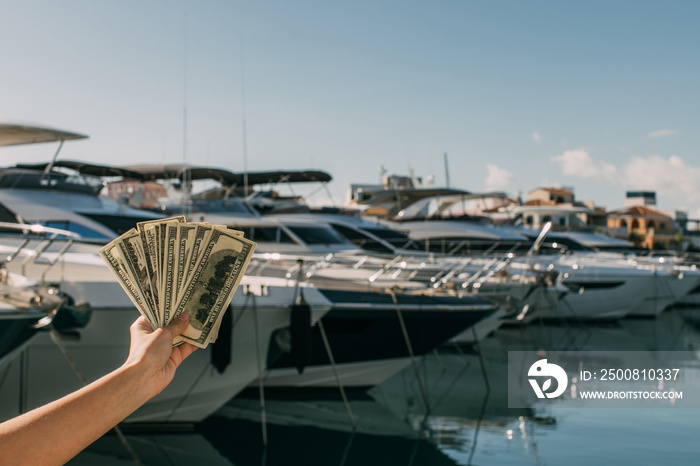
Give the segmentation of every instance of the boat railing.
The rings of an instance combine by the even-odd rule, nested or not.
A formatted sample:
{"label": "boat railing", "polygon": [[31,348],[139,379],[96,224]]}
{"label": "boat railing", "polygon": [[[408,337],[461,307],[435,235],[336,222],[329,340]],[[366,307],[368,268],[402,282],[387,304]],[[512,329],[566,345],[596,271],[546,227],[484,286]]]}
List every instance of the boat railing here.
{"label": "boat railing", "polygon": [[448,281],[462,272],[475,261],[476,257],[469,257],[459,261],[451,266],[445,268],[429,279],[434,289],[446,285]]}
{"label": "boat railing", "polygon": [[489,261],[480,269],[467,278],[468,279],[461,283],[461,288],[467,288],[471,286],[476,283],[478,279],[486,274],[490,270],[500,262],[503,261],[497,258],[494,258]]}
{"label": "boat railing", "polygon": [[400,264],[403,260],[405,258],[401,255],[399,255],[394,258],[385,264],[380,267],[378,271],[371,275],[368,279],[369,282],[372,283],[374,282],[391,269],[396,268],[397,264]]}
{"label": "boat railing", "polygon": [[[21,241],[18,247],[3,259],[2,265],[9,263],[17,259],[21,255],[25,256],[21,263],[21,273],[25,275],[27,266],[31,263],[47,266],[42,273],[41,278],[41,282],[43,283],[48,272],[54,265],[60,261],[76,240],[83,239],[79,234],[65,230],[48,227],[36,224],[21,224],[4,222],[0,222],[0,229],[11,231],[6,237],[20,237]],[[65,241],[59,250],[53,257],[49,258],[45,254],[50,247],[59,240]],[[29,244],[38,239],[42,241],[35,247],[28,251],[26,249]]]}
{"label": "boat railing", "polygon": [[495,260],[502,260],[510,262],[514,256],[515,251],[519,246],[515,245],[503,254],[492,254],[492,253],[498,245],[496,244],[481,254],[468,256],[464,259],[452,263],[452,265],[445,268],[429,279],[435,288],[446,284],[451,279],[464,271],[467,267],[471,265],[477,260],[481,260],[488,259],[492,261]]}

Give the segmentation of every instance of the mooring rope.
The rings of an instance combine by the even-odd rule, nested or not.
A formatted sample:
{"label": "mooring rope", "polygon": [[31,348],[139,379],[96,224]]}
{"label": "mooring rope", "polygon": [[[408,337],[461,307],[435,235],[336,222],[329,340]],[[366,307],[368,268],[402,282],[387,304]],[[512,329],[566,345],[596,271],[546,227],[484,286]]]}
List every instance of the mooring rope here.
{"label": "mooring rope", "polygon": [[317,324],[319,328],[330,363],[338,386],[353,430],[356,428],[354,417],[342,383],[340,378],[332,352],[328,340],[322,321],[323,320],[318,320]]}
{"label": "mooring rope", "polygon": [[387,289],[387,291],[390,295],[395,306],[402,332],[416,377],[426,410],[426,415],[430,413],[430,406],[426,392],[422,382],[413,350],[401,310],[396,297],[395,291],[392,289]]}
{"label": "mooring rope", "polygon": [[[82,384],[84,386],[88,385],[88,382],[63,344],[60,336],[56,330],[51,325],[49,332],[51,338],[57,346],[60,351],[64,356]],[[135,451],[130,444],[128,440],[118,425],[113,427],[113,429],[117,435],[120,441],[132,458],[135,464],[139,466],[143,466],[142,462]]]}
{"label": "mooring rope", "polygon": [[256,354],[258,373],[258,383],[260,403],[261,422],[263,446],[267,447],[268,443],[266,424],[266,408],[263,383],[263,370],[262,366],[261,355],[257,309],[257,304],[256,295],[253,293],[249,293],[249,296],[252,296],[252,300],[253,306],[252,306],[254,321]]}

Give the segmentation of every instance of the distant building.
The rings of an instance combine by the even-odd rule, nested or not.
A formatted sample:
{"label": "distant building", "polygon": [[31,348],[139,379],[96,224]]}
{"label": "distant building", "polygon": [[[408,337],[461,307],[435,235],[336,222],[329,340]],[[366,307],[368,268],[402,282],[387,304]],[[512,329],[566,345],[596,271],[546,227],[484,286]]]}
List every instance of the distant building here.
{"label": "distant building", "polygon": [[625,208],[636,206],[642,206],[649,207],[655,210],[656,206],[656,193],[652,191],[628,191],[626,194],[625,204]]}
{"label": "distant building", "polygon": [[558,188],[540,187],[528,192],[528,200],[521,205],[510,209],[511,213],[521,218],[524,225],[531,228],[538,229],[542,228],[547,222],[552,222],[553,230],[593,230],[606,228],[605,215],[605,208],[595,207],[592,202],[579,202],[575,200],[573,188]]}
{"label": "distant building", "polygon": [[528,203],[540,201],[540,203],[535,205],[559,205],[566,204],[573,205],[574,199],[574,194],[572,189],[560,188],[547,188],[541,187],[533,190],[528,193]]}
{"label": "distant building", "polygon": [[[631,240],[638,246],[649,249],[671,249],[675,247],[679,230],[670,216],[644,205],[635,204],[622,210],[608,212],[608,230],[614,237]],[[632,196],[636,200],[648,200],[653,198],[651,196]],[[655,193],[645,193],[652,194],[655,203]]]}

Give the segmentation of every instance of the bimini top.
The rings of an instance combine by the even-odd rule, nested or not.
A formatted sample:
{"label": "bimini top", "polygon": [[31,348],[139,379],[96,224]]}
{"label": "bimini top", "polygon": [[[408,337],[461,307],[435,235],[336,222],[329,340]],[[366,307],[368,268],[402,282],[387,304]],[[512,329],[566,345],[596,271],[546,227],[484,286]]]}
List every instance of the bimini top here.
{"label": "bimini top", "polygon": [[[197,166],[185,164],[146,164],[142,165],[131,165],[123,168],[143,174],[145,180],[172,179],[182,179],[184,174],[189,180],[213,179],[225,186],[239,187],[244,185],[246,176],[242,173],[234,173],[224,169]],[[312,182],[327,182],[332,180],[331,175],[325,172],[316,170],[290,171],[279,170],[266,172],[248,172],[247,181],[249,186],[262,184]]]}
{"label": "bimini top", "polygon": [[125,169],[140,173],[145,181],[181,179],[185,176],[190,180],[212,179],[220,182],[225,185],[234,184],[239,176],[225,169],[202,167],[186,164],[140,164],[122,167]]}
{"label": "bimini top", "polygon": [[85,139],[89,136],[56,129],[19,124],[4,123],[0,123],[0,146],[8,146],[30,144]]}
{"label": "bimini top", "polygon": [[18,164],[14,167],[21,169],[44,171],[48,167],[57,168],[61,167],[70,169],[81,174],[98,177],[120,177],[140,180],[144,179],[144,175],[136,171],[130,170],[123,168],[105,165],[94,164],[80,161],[58,160],[52,163],[22,164]]}
{"label": "bimini top", "polygon": [[[329,182],[333,179],[329,173],[318,170],[311,170],[293,171],[277,170],[279,171],[261,172],[248,172],[248,185],[269,184],[282,183],[321,182]],[[241,184],[244,182],[241,180]]]}

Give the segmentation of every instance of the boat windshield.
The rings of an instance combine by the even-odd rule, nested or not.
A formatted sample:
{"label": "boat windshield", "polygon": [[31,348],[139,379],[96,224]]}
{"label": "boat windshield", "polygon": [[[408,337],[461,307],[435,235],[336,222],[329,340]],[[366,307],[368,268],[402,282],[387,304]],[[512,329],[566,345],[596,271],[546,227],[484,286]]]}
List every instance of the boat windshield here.
{"label": "boat windshield", "polygon": [[194,209],[203,212],[222,212],[237,213],[254,214],[253,210],[248,207],[241,200],[230,198],[225,199],[192,199],[192,205]]}
{"label": "boat windshield", "polygon": [[43,226],[53,228],[64,230],[78,234],[84,239],[107,240],[111,240],[112,238],[78,223],[67,220],[50,220],[48,221],[41,221],[37,223]]}
{"label": "boat windshield", "polygon": [[264,226],[244,226],[234,225],[230,227],[239,230],[243,232],[245,237],[253,241],[260,242],[287,243],[294,243],[294,241],[282,228],[274,226],[272,227]]}
{"label": "boat windshield", "polygon": [[420,246],[405,234],[405,233],[386,228],[361,228],[365,231],[389,243],[395,247],[400,249],[421,250]]}
{"label": "boat windshield", "polygon": [[289,229],[304,242],[307,244],[345,244],[349,242],[332,229],[330,227],[314,226],[288,226]]}
{"label": "boat windshield", "polygon": [[331,224],[332,228],[357,246],[363,249],[375,252],[385,253],[389,254],[393,253],[393,250],[367,234],[367,232],[361,229],[357,230],[344,225],[334,224]]}
{"label": "boat windshield", "polygon": [[[186,201],[186,211],[190,212],[207,213],[215,213],[242,214],[247,217],[250,216],[258,216],[258,213],[249,207],[243,202],[238,199],[230,198],[224,199],[190,199]],[[161,213],[174,215],[183,211],[183,207],[181,203],[176,202],[163,205],[160,208]]]}

